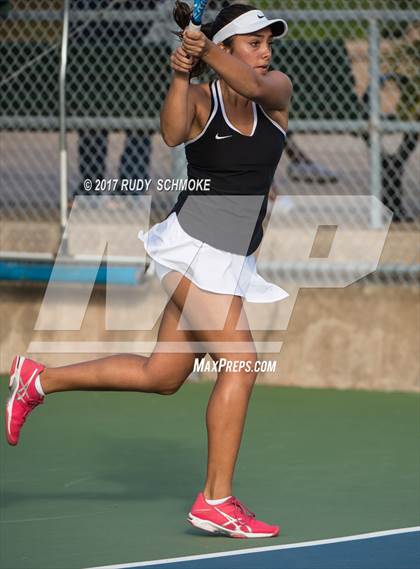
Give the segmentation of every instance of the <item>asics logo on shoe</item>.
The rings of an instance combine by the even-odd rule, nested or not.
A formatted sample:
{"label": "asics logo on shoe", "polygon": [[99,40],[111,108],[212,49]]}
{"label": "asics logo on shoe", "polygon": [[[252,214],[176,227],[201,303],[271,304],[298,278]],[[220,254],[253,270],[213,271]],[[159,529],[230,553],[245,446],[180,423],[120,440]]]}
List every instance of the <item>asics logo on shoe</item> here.
{"label": "asics logo on shoe", "polygon": [[217,133],[215,137],[216,140],[220,140],[232,137],[234,135],[231,135],[221,136]]}
{"label": "asics logo on shoe", "polygon": [[20,384],[23,386],[17,390],[17,398],[16,398],[18,401],[23,400],[24,396],[28,396],[28,390],[30,385],[36,374],[36,369],[26,384],[21,380],[20,379]]}
{"label": "asics logo on shoe", "polygon": [[233,524],[235,530],[236,530],[240,531],[243,524],[243,520],[234,518],[228,514],[220,510],[219,508],[215,507],[215,508],[227,521],[222,525],[225,526],[231,524]]}
{"label": "asics logo on shoe", "polygon": [[22,399],[26,396],[24,395],[28,396],[28,392],[29,384],[24,384],[17,392],[17,400],[24,400]]}

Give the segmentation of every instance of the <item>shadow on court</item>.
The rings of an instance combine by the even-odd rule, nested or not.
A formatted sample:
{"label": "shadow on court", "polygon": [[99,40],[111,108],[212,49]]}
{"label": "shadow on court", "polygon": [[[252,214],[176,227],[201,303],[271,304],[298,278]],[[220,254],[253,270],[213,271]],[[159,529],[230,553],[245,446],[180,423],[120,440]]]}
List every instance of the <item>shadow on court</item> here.
{"label": "shadow on court", "polygon": [[[101,443],[102,448],[90,451],[96,464],[108,464],[105,470],[98,470],[96,474],[77,477],[64,483],[64,488],[68,490],[68,494],[61,492],[49,492],[41,493],[24,487],[18,491],[4,493],[2,501],[3,508],[8,508],[35,499],[81,500],[86,501],[133,501],[137,500],[158,502],[168,498],[185,501],[184,511],[191,501],[191,486],[199,488],[202,482],[202,473],[198,471],[198,467],[203,458],[197,448],[189,448],[175,441],[160,439],[146,439],[140,435],[138,441],[113,440],[108,436]],[[168,473],[168,457],[173,455],[177,456]],[[49,476],[54,476],[54,468]],[[187,487],[186,480],[190,481]],[[109,489],[104,492],[102,488]],[[154,491],[158,488],[159,492]]]}

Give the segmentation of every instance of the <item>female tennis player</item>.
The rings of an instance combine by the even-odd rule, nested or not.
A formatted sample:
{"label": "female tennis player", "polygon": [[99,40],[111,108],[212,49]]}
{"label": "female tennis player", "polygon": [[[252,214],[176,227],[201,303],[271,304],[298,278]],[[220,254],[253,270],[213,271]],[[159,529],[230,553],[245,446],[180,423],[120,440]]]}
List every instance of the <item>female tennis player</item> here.
{"label": "female tennis player", "polygon": [[[47,368],[38,362],[17,356],[12,363],[6,418],[7,439],[12,446],[17,444],[21,428],[28,414],[51,393],[72,390],[120,390],[172,394],[178,390],[192,371],[195,359],[208,353],[215,362],[223,362],[208,404],[206,419],[208,438],[207,478],[188,515],[189,522],[204,531],[238,538],[272,537],[279,535],[279,527],[262,522],[232,494],[232,482],[249,400],[257,374],[254,370],[256,350],[243,307],[243,299],[253,302],[272,302],[287,298],[287,292],[258,275],[253,254],[260,244],[269,188],[285,142],[288,107],[292,89],[289,79],[279,71],[269,70],[272,38],[286,35],[287,25],[282,19],[268,20],[262,12],[250,6],[238,4],[223,8],[212,23],[195,32],[187,30],[191,14],[187,5],[178,2],[173,13],[182,30],[182,44],[171,55],[173,76],[161,113],[161,129],[164,140],[170,147],[185,143],[189,179],[210,179],[210,192],[181,192],[174,208],[165,220],[139,236],[156,265],[156,273],[170,296],[159,328],[157,344],[152,356],[118,355],[58,368]],[[217,81],[191,85],[190,77],[199,73],[206,64],[217,74]],[[182,350],[169,351],[168,344],[184,346]],[[165,343],[165,351],[158,348]]]}

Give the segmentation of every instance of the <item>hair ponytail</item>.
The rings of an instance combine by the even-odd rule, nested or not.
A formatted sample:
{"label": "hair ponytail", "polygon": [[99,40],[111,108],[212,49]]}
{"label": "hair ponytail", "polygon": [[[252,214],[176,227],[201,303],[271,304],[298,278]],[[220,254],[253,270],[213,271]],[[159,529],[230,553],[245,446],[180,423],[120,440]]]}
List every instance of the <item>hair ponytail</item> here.
{"label": "hair ponytail", "polygon": [[[191,20],[192,10],[189,5],[184,2],[177,0],[173,12],[173,16],[180,29],[180,32],[174,32],[182,42],[182,36],[183,32],[188,26]],[[203,74],[209,67],[202,61],[198,60],[191,72],[191,77],[197,77]],[[206,23],[201,26],[201,31],[207,38],[212,39],[213,35],[212,32],[213,22]]]}
{"label": "hair ponytail", "polygon": [[[183,30],[187,27],[191,19],[192,11],[189,5],[184,2],[177,0],[174,7],[173,12],[173,16],[175,20],[179,27]],[[181,32],[175,32],[181,37]]]}

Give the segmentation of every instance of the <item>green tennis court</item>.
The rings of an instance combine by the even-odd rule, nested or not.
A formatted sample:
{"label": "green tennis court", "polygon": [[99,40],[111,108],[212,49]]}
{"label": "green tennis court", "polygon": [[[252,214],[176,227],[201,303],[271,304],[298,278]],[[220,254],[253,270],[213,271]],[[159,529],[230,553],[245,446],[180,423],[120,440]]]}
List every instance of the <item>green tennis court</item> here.
{"label": "green tennis court", "polygon": [[[257,386],[253,395],[235,479],[235,493],[263,519],[282,525],[279,538],[246,541],[209,537],[190,527],[185,517],[204,480],[206,449],[204,414],[212,384],[186,384],[175,396],[169,397],[131,393],[69,393],[52,395],[29,419],[18,447],[9,448],[2,435],[1,474],[1,567],[5,569],[24,568],[63,569],[126,563],[294,543],[419,525],[419,398],[417,394],[360,392]],[[4,377],[1,388],[4,402],[8,384]]]}

